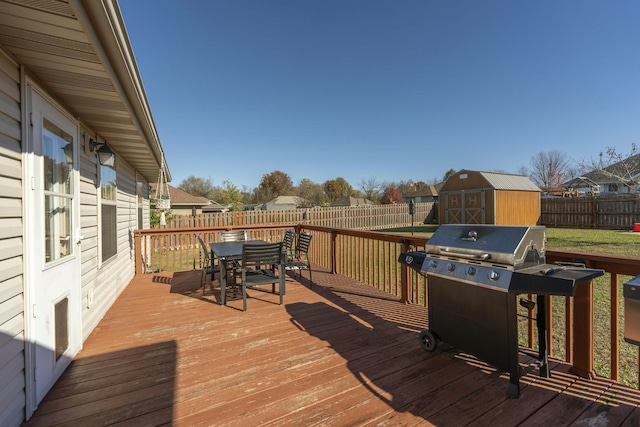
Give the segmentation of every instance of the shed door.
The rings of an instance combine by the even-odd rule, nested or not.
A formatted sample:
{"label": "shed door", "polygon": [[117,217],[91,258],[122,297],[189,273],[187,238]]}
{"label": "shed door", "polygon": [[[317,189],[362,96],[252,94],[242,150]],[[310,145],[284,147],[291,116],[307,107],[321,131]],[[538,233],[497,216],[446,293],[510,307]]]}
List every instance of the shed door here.
{"label": "shed door", "polygon": [[31,169],[30,212],[27,216],[29,234],[28,255],[31,259],[30,265],[29,286],[33,327],[30,334],[32,343],[32,358],[35,386],[32,397],[37,405],[64,370],[81,347],[81,303],[79,223],[78,126],[35,91],[31,89],[31,145],[33,152]]}
{"label": "shed door", "polygon": [[455,192],[449,192],[445,194],[445,212],[446,216],[444,224],[485,224],[485,190],[464,190]]}

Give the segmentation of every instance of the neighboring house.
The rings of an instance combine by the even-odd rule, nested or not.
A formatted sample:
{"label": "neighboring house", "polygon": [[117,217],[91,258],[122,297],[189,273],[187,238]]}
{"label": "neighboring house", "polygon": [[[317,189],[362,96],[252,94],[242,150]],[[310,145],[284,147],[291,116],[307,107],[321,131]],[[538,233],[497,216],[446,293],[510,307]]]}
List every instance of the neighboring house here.
{"label": "neighboring house", "polygon": [[403,195],[404,202],[409,203],[412,199],[416,203],[433,202],[437,202],[440,188],[442,187],[444,183],[440,183],[433,185],[429,185],[422,188],[413,192]]}
{"label": "neighboring house", "polygon": [[607,167],[601,170],[595,170],[573,179],[564,183],[563,186],[567,189],[566,194],[573,195],[593,194],[591,195],[606,194],[635,193],[640,192],[640,154],[637,154]]}
{"label": "neighboring house", "polygon": [[[203,209],[211,204],[211,201],[203,197],[194,196],[178,188],[168,185],[167,185],[169,193],[172,215],[192,215],[195,208],[195,213],[199,214],[203,213]],[[157,184],[154,183],[150,185],[151,198],[154,198]]]}
{"label": "neighboring house", "polygon": [[357,206],[374,205],[373,201],[363,198],[358,198],[349,196],[345,196],[335,201],[330,204],[331,207],[352,206]]}
{"label": "neighboring house", "polygon": [[134,229],[149,227],[149,183],[157,179],[164,155],[117,2],[113,0],[68,0],[0,1],[0,383],[0,426],[17,426],[30,417],[45,395],[83,346],[84,342],[135,274]]}
{"label": "neighboring house", "polygon": [[258,205],[253,209],[258,210],[290,210],[295,209],[301,206],[305,206],[310,205],[308,201],[302,198],[295,196],[279,196],[274,199],[264,204]]}
{"label": "neighboring house", "polygon": [[209,200],[207,205],[202,208],[202,213],[211,213],[226,212],[230,211],[230,207],[226,205],[222,205],[214,201],[210,200]]}

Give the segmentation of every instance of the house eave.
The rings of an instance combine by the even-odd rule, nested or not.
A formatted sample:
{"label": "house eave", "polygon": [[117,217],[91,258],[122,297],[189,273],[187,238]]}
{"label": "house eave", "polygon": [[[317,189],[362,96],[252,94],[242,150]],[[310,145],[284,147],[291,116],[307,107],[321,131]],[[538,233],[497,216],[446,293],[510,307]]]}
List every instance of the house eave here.
{"label": "house eave", "polygon": [[97,134],[90,137],[107,141],[114,151],[150,181],[156,180],[163,156],[163,152],[140,75],[117,1],[113,0],[70,0],[10,1],[0,0],[0,44],[26,71],[31,76],[79,120]]}

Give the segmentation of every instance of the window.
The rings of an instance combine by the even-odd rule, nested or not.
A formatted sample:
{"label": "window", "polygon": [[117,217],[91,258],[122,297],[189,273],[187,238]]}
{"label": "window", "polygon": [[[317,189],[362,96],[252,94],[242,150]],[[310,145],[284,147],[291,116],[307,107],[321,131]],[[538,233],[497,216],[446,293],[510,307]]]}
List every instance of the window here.
{"label": "window", "polygon": [[608,185],[608,191],[614,193],[619,191],[618,185],[617,183],[613,183]]}
{"label": "window", "polygon": [[115,256],[117,252],[117,198],[116,175],[115,166],[108,166],[100,165],[100,193],[101,201],[100,205],[101,213],[101,259],[103,262]]}

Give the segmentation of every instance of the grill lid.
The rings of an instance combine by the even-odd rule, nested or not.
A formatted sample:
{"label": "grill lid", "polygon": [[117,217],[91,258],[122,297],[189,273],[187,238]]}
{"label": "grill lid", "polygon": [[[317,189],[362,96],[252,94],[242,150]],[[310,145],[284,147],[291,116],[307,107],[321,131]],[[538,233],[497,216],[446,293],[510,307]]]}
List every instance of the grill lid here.
{"label": "grill lid", "polygon": [[527,256],[531,256],[532,252],[538,254],[538,260],[544,260],[546,236],[544,226],[502,226],[482,224],[448,224],[439,226],[425,246],[425,250],[428,255],[435,255],[484,261],[517,267],[525,263]]}

